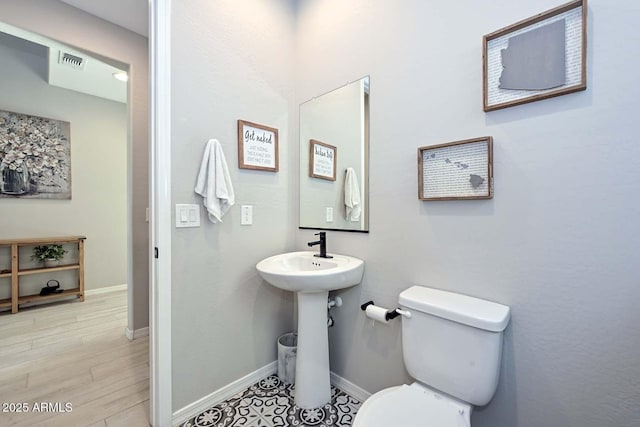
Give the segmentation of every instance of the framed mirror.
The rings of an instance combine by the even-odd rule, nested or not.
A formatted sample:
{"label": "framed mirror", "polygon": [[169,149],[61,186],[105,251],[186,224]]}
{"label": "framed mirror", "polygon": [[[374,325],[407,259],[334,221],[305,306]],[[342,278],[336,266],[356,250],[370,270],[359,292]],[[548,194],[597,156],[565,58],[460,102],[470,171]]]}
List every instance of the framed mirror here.
{"label": "framed mirror", "polygon": [[368,76],[301,104],[300,111],[300,228],[342,231],[369,232],[369,196],[368,192],[369,180],[368,170],[369,136],[369,97],[370,85]]}

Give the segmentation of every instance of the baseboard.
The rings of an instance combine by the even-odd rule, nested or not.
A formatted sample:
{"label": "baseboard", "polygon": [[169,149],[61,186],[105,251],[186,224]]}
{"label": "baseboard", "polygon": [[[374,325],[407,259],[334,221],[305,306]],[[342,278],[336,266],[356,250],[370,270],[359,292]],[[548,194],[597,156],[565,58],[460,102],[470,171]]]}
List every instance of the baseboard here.
{"label": "baseboard", "polygon": [[205,410],[223,401],[244,390],[264,378],[277,372],[277,361],[275,361],[235,381],[192,403],[173,413],[172,420],[172,424],[175,426],[186,421],[191,418],[199,414]]}
{"label": "baseboard", "polygon": [[100,288],[94,289],[85,290],[85,296],[107,293],[125,290],[127,289],[127,284],[120,284],[122,285],[118,285]]}
{"label": "baseboard", "polygon": [[357,399],[361,402],[363,402],[371,396],[371,394],[365,390],[349,381],[339,376],[333,372],[330,372],[330,380],[331,384],[353,397]]}
{"label": "baseboard", "polygon": [[131,330],[130,328],[126,327],[125,329],[125,333],[126,337],[130,340],[134,340],[140,338],[145,337],[149,335],[149,327],[139,328],[141,329]]}

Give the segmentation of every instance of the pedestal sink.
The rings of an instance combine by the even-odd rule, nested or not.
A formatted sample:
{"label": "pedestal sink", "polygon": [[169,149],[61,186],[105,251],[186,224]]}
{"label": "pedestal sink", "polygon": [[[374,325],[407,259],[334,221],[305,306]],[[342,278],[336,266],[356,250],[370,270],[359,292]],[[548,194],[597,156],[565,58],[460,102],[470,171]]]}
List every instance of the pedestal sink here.
{"label": "pedestal sink", "polygon": [[333,258],[324,258],[314,257],[315,252],[303,251],[281,254],[267,258],[259,262],[256,267],[261,277],[272,285],[281,289],[297,293],[298,307],[298,344],[296,364],[295,402],[298,407],[305,409],[319,408],[330,401],[330,378],[327,321],[327,300],[329,291],[347,288],[359,284],[362,278],[364,269],[364,262],[358,258],[330,253]]}

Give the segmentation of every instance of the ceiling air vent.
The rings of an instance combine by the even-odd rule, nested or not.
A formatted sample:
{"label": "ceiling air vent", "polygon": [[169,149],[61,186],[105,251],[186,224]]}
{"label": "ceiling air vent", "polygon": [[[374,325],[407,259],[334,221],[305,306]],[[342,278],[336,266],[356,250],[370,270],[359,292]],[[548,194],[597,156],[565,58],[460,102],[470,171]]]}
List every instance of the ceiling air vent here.
{"label": "ceiling air vent", "polygon": [[85,58],[81,57],[68,53],[60,51],[59,62],[61,64],[77,70],[83,70],[85,63]]}

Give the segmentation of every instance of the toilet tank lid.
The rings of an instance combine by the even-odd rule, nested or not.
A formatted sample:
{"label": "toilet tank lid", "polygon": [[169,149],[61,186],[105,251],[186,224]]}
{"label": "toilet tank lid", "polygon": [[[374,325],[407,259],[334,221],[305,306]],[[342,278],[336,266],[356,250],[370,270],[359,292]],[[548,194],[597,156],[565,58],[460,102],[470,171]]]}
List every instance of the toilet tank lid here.
{"label": "toilet tank lid", "polygon": [[492,332],[499,332],[505,330],[510,318],[510,308],[504,305],[469,296],[421,286],[412,286],[399,294],[399,301],[400,305],[442,318]]}

